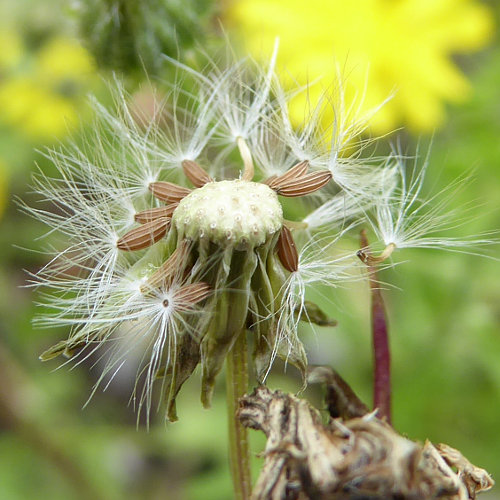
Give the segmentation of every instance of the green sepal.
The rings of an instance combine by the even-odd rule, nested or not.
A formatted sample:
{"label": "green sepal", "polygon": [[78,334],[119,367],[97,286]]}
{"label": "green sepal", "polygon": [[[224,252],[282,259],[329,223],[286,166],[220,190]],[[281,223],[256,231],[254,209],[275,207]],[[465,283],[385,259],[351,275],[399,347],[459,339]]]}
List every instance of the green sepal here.
{"label": "green sepal", "polygon": [[178,420],[176,408],[176,398],[182,386],[192,374],[200,360],[200,346],[198,341],[188,334],[186,334],[181,337],[179,342],[171,364],[171,377],[168,386],[166,417],[171,423]]}
{"label": "green sepal", "polygon": [[246,327],[249,301],[251,293],[251,280],[257,265],[257,257],[254,250],[240,251],[229,248],[224,251],[224,255],[219,267],[219,272],[215,288],[213,315],[207,332],[201,344],[202,368],[202,388],[201,399],[204,406],[208,408],[211,404],[211,400],[216,376],[221,370],[227,354],[236,339]]}
{"label": "green sepal", "polygon": [[86,346],[89,343],[85,341],[78,341],[74,339],[67,339],[59,342],[53,346],[42,353],[39,357],[40,360],[44,362],[55,358],[61,355],[68,359],[72,358],[76,351]]}
{"label": "green sepal", "polygon": [[66,350],[68,341],[64,340],[59,342],[42,353],[38,358],[42,361],[47,361],[51,359],[55,358],[62,354]]}
{"label": "green sepal", "polygon": [[267,261],[269,253],[272,252],[273,247],[261,248],[257,251],[258,259],[258,264],[252,282],[252,288],[255,292],[251,303],[256,314],[252,316],[253,322],[252,331],[254,334],[254,339],[253,360],[257,379],[259,383],[263,383],[272,361],[272,351],[277,342],[276,335],[275,302],[273,291],[267,272]]}
{"label": "green sepal", "polygon": [[332,327],[337,326],[337,321],[328,317],[316,304],[310,301],[304,301],[303,308],[298,307],[295,312],[295,313],[299,320],[304,321],[308,321],[318,326],[327,327]]}

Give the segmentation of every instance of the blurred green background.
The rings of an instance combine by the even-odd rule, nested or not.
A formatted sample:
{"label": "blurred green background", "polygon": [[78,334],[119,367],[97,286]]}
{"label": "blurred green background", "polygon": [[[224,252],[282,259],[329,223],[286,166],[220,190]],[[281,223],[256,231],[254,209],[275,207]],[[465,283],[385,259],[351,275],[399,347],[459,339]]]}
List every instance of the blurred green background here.
{"label": "blurred green background", "polygon": [[[55,499],[230,499],[231,489],[227,464],[224,388],[219,386],[212,411],[200,408],[198,380],[191,380],[178,399],[179,423],[165,425],[160,411],[147,431],[128,404],[134,373],[122,373],[106,392],[97,392],[88,406],[82,409],[98,376],[99,366],[59,367],[58,361],[42,364],[37,355],[68,334],[63,329],[35,330],[30,323],[37,310],[37,292],[25,287],[27,272],[34,272],[46,263],[38,239],[45,229],[21,213],[13,200],[19,197],[31,204],[30,175],[36,164],[50,174],[52,167],[39,152],[72,138],[78,142],[78,125],[84,128],[92,116],[86,97],[91,92],[106,100],[105,81],[116,71],[140,106],[147,106],[150,84],[170,77],[161,60],[162,52],[196,65],[198,46],[211,53],[230,39],[236,52],[265,53],[276,34],[281,36],[280,64],[311,80],[333,67],[333,54],[350,64],[355,85],[370,66],[366,95],[368,103],[396,89],[398,93],[381,119],[372,123],[371,134],[408,126],[382,141],[402,142],[409,151],[432,140],[428,186],[444,187],[473,168],[475,180],[453,200],[456,209],[475,202],[480,216],[459,231],[475,234],[500,228],[500,43],[498,35],[500,8],[496,2],[463,1],[357,0],[355,9],[341,7],[347,2],[246,1],[91,0],[79,2],[56,0],[0,1],[0,499],[14,500],[41,497]],[[383,273],[382,279],[392,286],[385,290],[393,350],[394,426],[413,439],[448,443],[500,479],[500,263],[475,256],[416,249],[401,256],[407,262]],[[334,365],[367,403],[371,400],[371,353],[367,283],[359,282],[339,290],[322,290],[332,302],[320,304],[340,323],[336,329],[303,330],[311,362]],[[287,390],[298,389],[296,374],[280,365],[275,368],[269,385]],[[255,453],[262,449],[263,438],[252,432]],[[496,489],[482,498],[500,498]]]}

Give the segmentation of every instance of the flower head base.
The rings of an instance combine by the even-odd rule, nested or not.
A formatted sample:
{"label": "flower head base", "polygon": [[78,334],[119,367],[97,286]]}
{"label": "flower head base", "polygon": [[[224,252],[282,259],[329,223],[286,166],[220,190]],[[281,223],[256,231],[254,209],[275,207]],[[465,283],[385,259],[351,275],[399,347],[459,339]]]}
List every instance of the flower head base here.
{"label": "flower head base", "polygon": [[276,232],[280,231],[283,223],[283,212],[276,193],[268,185],[240,180],[228,180],[208,183],[188,195],[180,202],[173,215],[172,223],[181,238],[197,241],[201,239],[206,239],[222,248],[233,247],[237,250],[252,250],[268,241]]}

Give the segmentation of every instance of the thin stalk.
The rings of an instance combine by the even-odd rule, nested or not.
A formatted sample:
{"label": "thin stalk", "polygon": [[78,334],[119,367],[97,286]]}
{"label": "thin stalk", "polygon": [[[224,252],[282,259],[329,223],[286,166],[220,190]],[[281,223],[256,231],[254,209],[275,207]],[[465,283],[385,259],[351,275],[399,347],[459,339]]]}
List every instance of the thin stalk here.
{"label": "thin stalk", "polygon": [[254,167],[251,153],[246,142],[242,137],[238,137],[237,142],[240,154],[243,160],[244,164],[244,170],[242,176],[242,180],[249,181],[253,180],[254,174]]}
{"label": "thin stalk", "polygon": [[371,317],[372,337],[374,357],[374,372],[373,389],[374,407],[379,409],[378,417],[385,418],[389,424],[391,421],[391,386],[390,363],[390,352],[387,323],[385,308],[377,277],[377,268],[370,263],[371,252],[365,230],[362,230],[360,238],[364,255],[368,257],[366,260],[361,259],[367,264],[368,270],[368,277],[371,293]]}
{"label": "thin stalk", "polygon": [[246,332],[241,332],[232,348],[227,355],[226,376],[227,398],[230,456],[230,464],[233,483],[235,500],[249,500],[251,495],[251,484],[250,459],[247,428],[243,427],[237,415],[237,411],[239,407],[239,399],[248,392],[248,369]]}

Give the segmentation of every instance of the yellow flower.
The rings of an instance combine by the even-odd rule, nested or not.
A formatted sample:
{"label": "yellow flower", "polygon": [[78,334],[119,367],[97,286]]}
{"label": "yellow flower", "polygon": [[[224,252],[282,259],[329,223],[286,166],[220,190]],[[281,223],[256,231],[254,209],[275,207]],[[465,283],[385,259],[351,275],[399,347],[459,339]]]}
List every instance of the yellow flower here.
{"label": "yellow flower", "polygon": [[[276,37],[280,38],[279,63],[302,84],[313,82],[308,98],[313,103],[336,78],[336,64],[340,67],[352,88],[363,88],[368,80],[362,111],[373,109],[394,91],[396,96],[370,120],[371,128],[377,133],[388,132],[403,122],[415,131],[431,131],[442,123],[445,115],[444,102],[461,102],[471,93],[468,81],[451,59],[451,54],[466,53],[483,47],[489,40],[493,31],[493,16],[488,8],[474,0],[310,0],[233,0],[227,11],[227,20],[233,30],[241,35],[248,50],[257,57],[269,53]],[[298,109],[303,109],[303,102],[292,102],[290,112],[299,121]],[[354,92],[347,90],[347,98],[354,99]]]}
{"label": "yellow flower", "polygon": [[11,31],[0,31],[0,70],[8,69],[16,65],[22,56],[23,46],[21,38],[15,33]]}
{"label": "yellow flower", "polygon": [[11,126],[21,130],[31,138],[39,140],[54,140],[65,135],[71,127],[77,123],[77,111],[74,103],[69,99],[41,86],[34,80],[23,77],[9,80],[0,86],[0,109],[2,109],[2,120]]}
{"label": "yellow flower", "polygon": [[42,47],[38,55],[38,71],[41,77],[51,81],[71,80],[84,81],[90,78],[95,71],[94,63],[90,55],[76,40],[60,37],[51,40]]}
{"label": "yellow flower", "polygon": [[73,39],[61,37],[52,38],[35,53],[33,58],[23,51],[21,40],[3,31],[0,35],[0,47],[5,52],[0,60],[0,68],[4,68],[4,77],[0,82],[0,105],[2,122],[14,128],[35,141],[52,141],[64,137],[78,122],[79,114],[84,110],[82,99],[93,79],[95,74],[94,64],[90,54]]}

